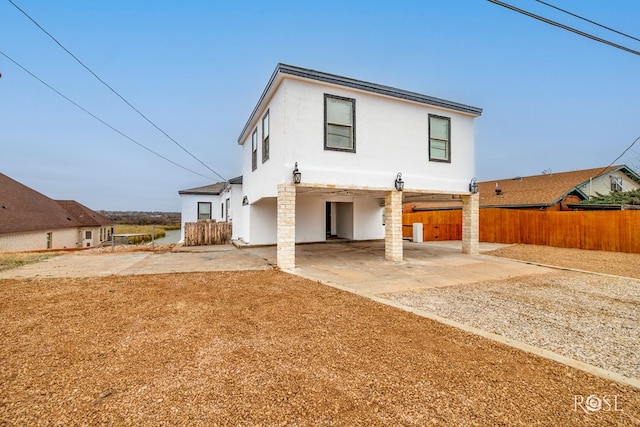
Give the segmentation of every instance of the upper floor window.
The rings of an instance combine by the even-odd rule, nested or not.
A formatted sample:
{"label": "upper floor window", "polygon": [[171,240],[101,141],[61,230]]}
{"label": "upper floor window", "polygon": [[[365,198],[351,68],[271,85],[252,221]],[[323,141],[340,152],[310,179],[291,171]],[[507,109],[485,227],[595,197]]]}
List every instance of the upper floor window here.
{"label": "upper floor window", "polygon": [[252,134],[252,155],[251,153],[252,159],[252,171],[257,169],[257,143],[258,145],[257,129],[255,129]]}
{"label": "upper floor window", "polygon": [[622,181],[622,177],[612,176],[611,179],[611,191],[623,191]]}
{"label": "upper floor window", "polygon": [[270,118],[269,111],[267,111],[262,120],[262,163],[269,159],[269,144],[270,122]]}
{"label": "upper floor window", "polygon": [[198,202],[198,219],[211,219],[211,211],[212,203],[210,202]]}
{"label": "upper floor window", "polygon": [[355,152],[355,99],[341,97],[325,94],[324,98],[325,104],[325,150],[335,150]]}
{"label": "upper floor window", "polygon": [[451,146],[450,135],[450,119],[451,118],[433,115],[429,115],[429,160],[434,161],[451,162],[450,153]]}

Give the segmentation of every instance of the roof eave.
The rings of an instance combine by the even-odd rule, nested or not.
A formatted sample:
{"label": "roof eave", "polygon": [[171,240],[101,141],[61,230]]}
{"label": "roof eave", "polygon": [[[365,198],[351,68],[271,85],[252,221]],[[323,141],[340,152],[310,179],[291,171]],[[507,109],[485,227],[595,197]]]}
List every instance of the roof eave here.
{"label": "roof eave", "polygon": [[279,63],[273,73],[269,81],[238,138],[238,144],[242,145],[247,132],[261,108],[270,91],[276,87],[274,85],[280,74],[286,74],[297,77],[327,83],[391,97],[410,101],[432,106],[452,110],[477,117],[482,114],[482,108],[472,106],[442,99],[383,85],[363,81],[350,78]]}

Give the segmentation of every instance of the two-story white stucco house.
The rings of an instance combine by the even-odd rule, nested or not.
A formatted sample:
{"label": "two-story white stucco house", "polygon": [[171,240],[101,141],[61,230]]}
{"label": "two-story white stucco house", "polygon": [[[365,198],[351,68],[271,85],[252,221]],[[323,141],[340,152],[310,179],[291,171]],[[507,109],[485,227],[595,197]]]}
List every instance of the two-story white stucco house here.
{"label": "two-story white stucco house", "polygon": [[402,202],[436,197],[464,200],[463,251],[471,253],[477,252],[477,194],[471,191],[470,183],[475,175],[474,121],[483,111],[479,108],[381,85],[279,63],[237,140],[242,147],[242,185],[232,191],[231,198],[239,201],[233,209],[234,238],[252,245],[277,244],[278,266],[286,269],[295,267],[295,243],[325,241],[329,235],[354,240],[385,239],[386,259],[402,260]]}

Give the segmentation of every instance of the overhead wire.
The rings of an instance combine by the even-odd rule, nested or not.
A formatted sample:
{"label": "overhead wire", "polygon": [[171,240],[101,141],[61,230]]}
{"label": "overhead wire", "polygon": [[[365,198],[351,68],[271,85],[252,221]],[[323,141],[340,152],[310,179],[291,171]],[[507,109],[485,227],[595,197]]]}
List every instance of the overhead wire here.
{"label": "overhead wire", "polygon": [[34,24],[57,44],[61,48],[100,82],[145,120],[186,153],[215,175],[225,181],[227,180],[222,175],[206,164],[172,137],[127,100],[110,85],[101,78],[90,68],[85,64],[50,33],[45,29],[33,18],[25,11],[21,8],[12,0],[8,0],[12,5],[24,15]]}
{"label": "overhead wire", "polygon": [[[617,44],[570,27],[518,8],[509,4],[496,0],[487,0],[490,2],[525,15],[541,21],[547,23],[588,38],[640,56],[640,52]],[[598,23],[543,1],[539,0],[534,0],[540,3],[600,27],[640,42],[640,39]],[[640,139],[640,135],[617,157],[607,166],[602,169],[596,176],[597,177],[603,174],[630,150]]]}
{"label": "overhead wire", "polygon": [[207,179],[212,179],[211,177],[207,176],[181,165],[174,161],[151,149],[116,128],[77,103],[49,84],[16,61],[1,50],[0,49],[0,54],[51,90],[79,109],[115,132],[144,149],[153,154],[174,165],[187,171]]}
{"label": "overhead wire", "polygon": [[609,168],[622,157],[640,140],[640,136],[634,140],[622,153],[607,166],[602,169],[594,178],[600,176],[605,173],[608,168]]}
{"label": "overhead wire", "polygon": [[640,56],[640,52],[635,50],[618,44],[568,26],[546,18],[497,0],[487,0],[487,1],[514,11],[543,22],[560,28],[590,39],[610,46],[636,55]]}
{"label": "overhead wire", "polygon": [[589,23],[610,31],[631,39],[636,41],[640,41],[640,39],[630,35],[607,26],[601,24],[592,20],[588,19],[556,6],[541,0],[535,0],[537,2],[572,16]]}

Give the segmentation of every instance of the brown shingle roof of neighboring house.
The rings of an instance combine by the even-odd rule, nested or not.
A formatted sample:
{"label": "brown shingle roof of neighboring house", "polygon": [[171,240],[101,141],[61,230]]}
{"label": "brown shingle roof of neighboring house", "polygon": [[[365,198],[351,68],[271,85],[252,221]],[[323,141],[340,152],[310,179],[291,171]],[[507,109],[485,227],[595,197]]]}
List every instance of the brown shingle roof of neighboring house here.
{"label": "brown shingle roof of neighboring house", "polygon": [[[637,177],[633,171],[623,165],[619,165],[606,168],[595,168],[568,172],[552,173],[507,179],[478,182],[480,197],[479,203],[481,207],[551,206],[560,201],[566,196],[572,193],[580,193],[579,186],[601,175],[619,170]],[[496,182],[501,191],[499,195],[496,191]],[[583,199],[588,198],[586,194],[581,194]]]}
{"label": "brown shingle roof of neighboring house", "polygon": [[[605,168],[595,168],[568,172],[552,173],[507,179],[484,181],[478,183],[480,196],[479,203],[480,207],[547,207],[555,204],[562,200],[568,195],[573,193],[587,200],[587,195],[581,192],[580,186],[599,176],[616,171],[621,171],[629,176],[635,181],[640,182],[640,176],[625,165],[618,165]],[[439,202],[413,204],[416,208],[431,210],[460,208],[462,205],[461,201]],[[496,182],[501,191],[499,196],[496,192]],[[406,212],[412,209],[405,209]]]}
{"label": "brown shingle roof of neighboring house", "polygon": [[57,200],[56,202],[62,206],[69,215],[83,226],[87,227],[94,226],[98,227],[112,225],[114,222],[106,216],[94,211],[74,200]]}
{"label": "brown shingle roof of neighboring house", "polygon": [[[106,218],[73,201],[58,202],[0,173],[0,234],[10,234],[24,232],[59,229],[63,228],[89,226],[106,225],[114,223],[107,219],[108,223],[102,223]],[[65,207],[70,207],[69,212]],[[90,212],[96,215],[91,216]]]}

